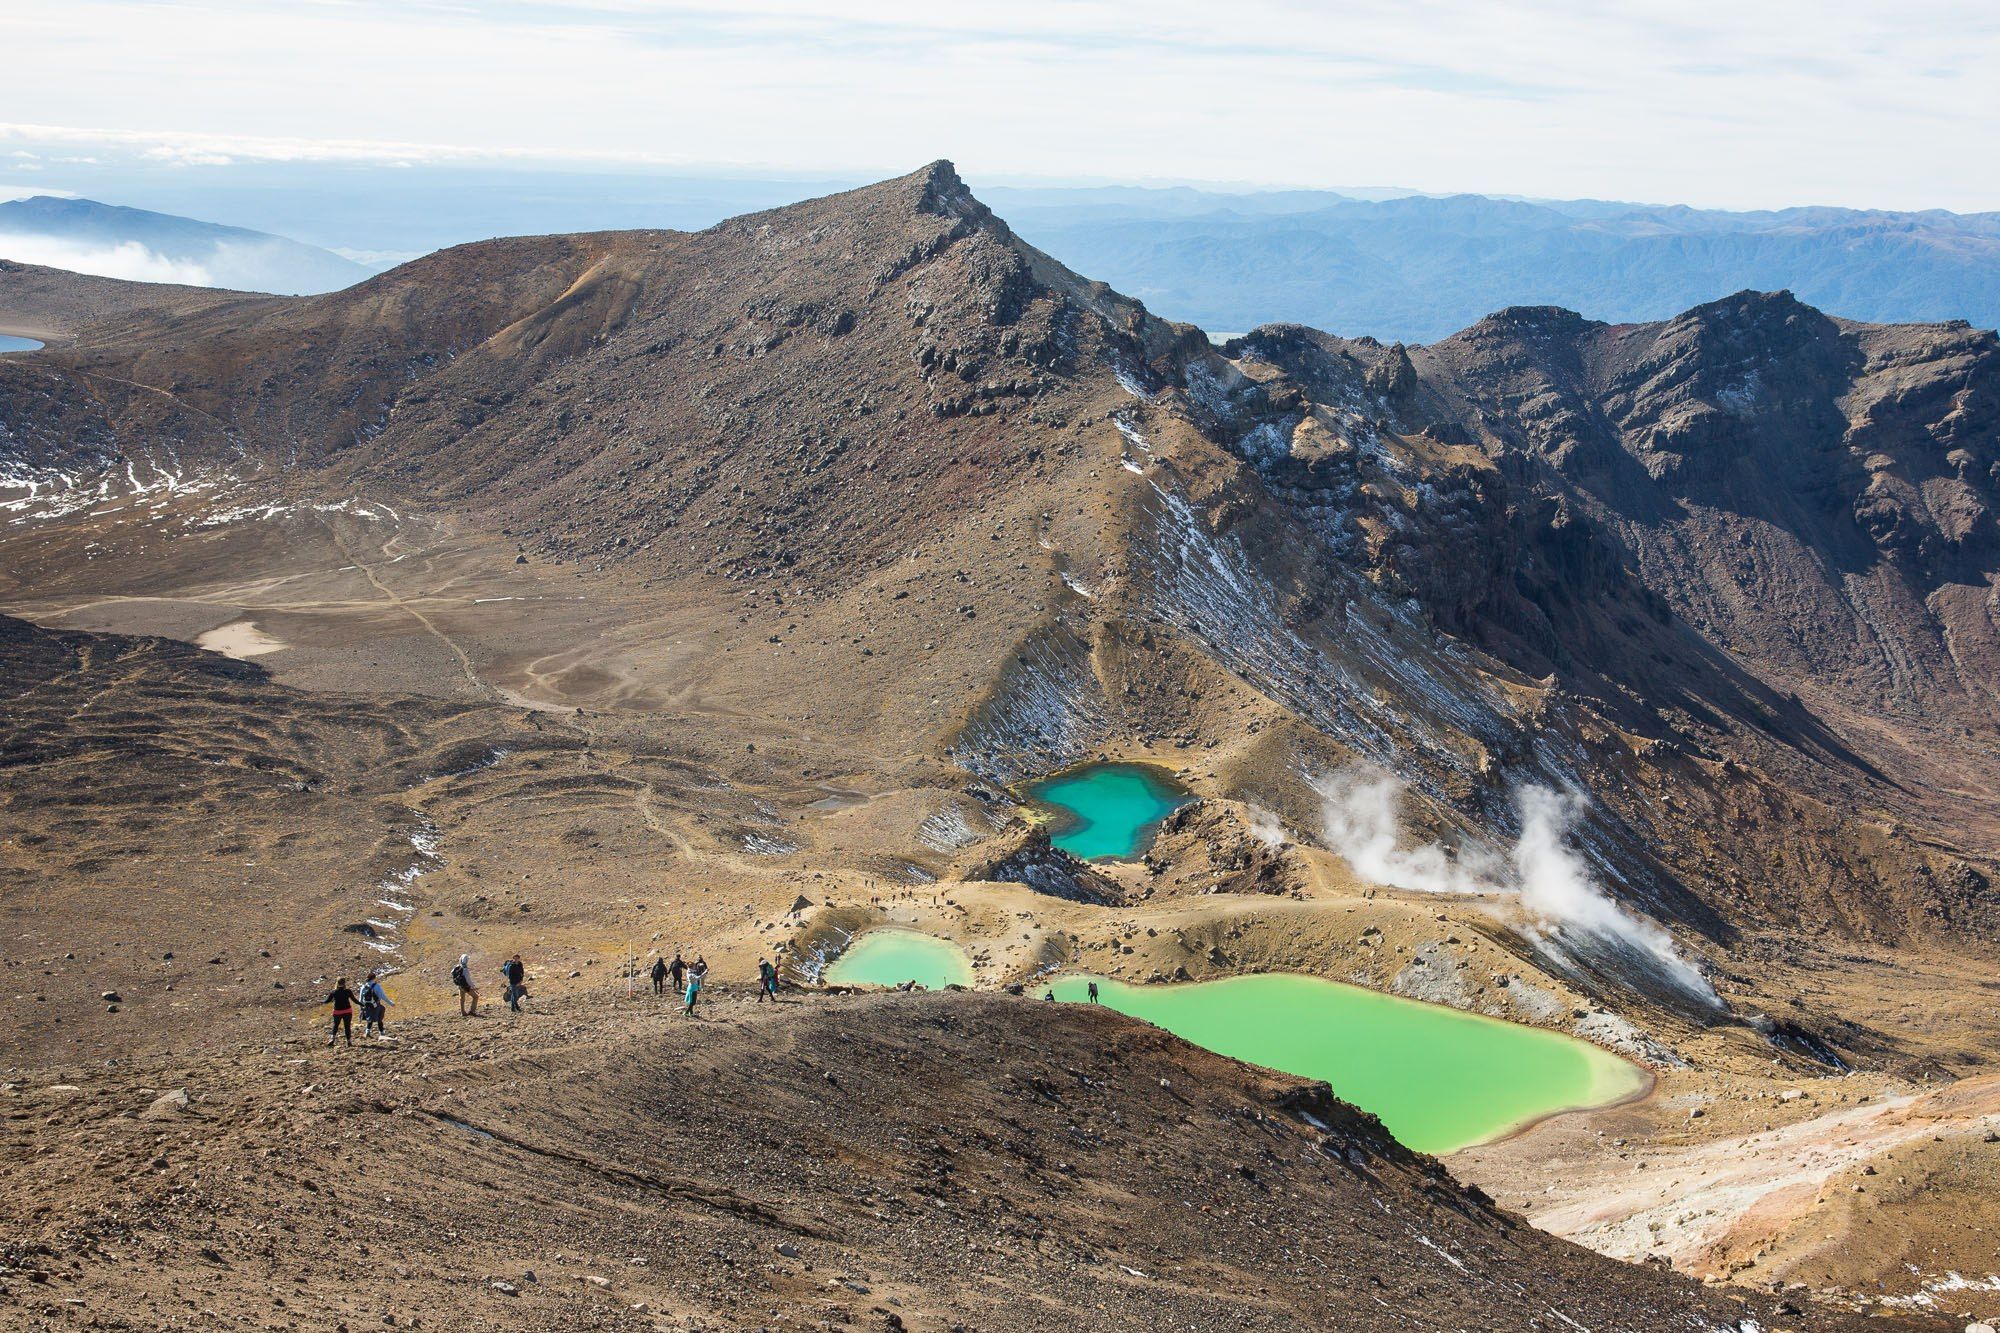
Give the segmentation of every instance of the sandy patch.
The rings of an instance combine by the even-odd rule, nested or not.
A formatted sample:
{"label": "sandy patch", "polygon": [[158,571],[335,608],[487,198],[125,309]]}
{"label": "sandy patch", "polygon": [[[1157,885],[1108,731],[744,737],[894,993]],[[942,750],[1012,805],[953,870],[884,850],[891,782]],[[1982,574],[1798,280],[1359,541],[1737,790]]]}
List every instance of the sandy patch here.
{"label": "sandy patch", "polygon": [[1676,1148],[1637,1151],[1643,1169],[1631,1174],[1604,1173],[1591,1180],[1573,1179],[1549,1208],[1529,1214],[1533,1225],[1622,1260],[1663,1253],[1677,1268],[1714,1279],[1728,1276],[1730,1253],[1751,1251],[1813,1210],[1832,1181],[1907,1143],[1948,1135],[1976,1135],[2000,1126],[2000,1079],[1959,1083],[1939,1092],[1896,1096],[1835,1110],[1772,1130]]}
{"label": "sandy patch", "polygon": [[259,629],[253,621],[237,620],[210,630],[198,636],[195,642],[198,647],[239,659],[246,659],[286,649],[289,645]]}

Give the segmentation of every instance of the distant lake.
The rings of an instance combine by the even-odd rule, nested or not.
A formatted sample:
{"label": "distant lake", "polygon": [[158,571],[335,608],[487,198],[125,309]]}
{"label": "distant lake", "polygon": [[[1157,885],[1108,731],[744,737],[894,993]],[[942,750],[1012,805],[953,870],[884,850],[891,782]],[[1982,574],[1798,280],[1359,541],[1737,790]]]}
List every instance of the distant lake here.
{"label": "distant lake", "polygon": [[45,345],[41,341],[9,334],[0,333],[0,354],[14,352],[38,350]]}

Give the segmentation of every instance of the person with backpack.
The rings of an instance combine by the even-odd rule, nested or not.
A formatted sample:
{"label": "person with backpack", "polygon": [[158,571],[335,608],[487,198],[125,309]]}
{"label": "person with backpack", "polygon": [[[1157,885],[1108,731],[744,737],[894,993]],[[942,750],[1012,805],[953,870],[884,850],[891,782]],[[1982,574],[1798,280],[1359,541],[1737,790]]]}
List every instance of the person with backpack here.
{"label": "person with backpack", "polygon": [[450,980],[457,989],[461,1016],[477,1016],[478,991],[471,974],[469,954],[463,954],[451,970]]}
{"label": "person with backpack", "polygon": [[768,959],[760,958],[758,966],[760,983],[758,1003],[762,1003],[767,999],[777,1003],[777,971]]}
{"label": "person with backpack", "polygon": [[502,964],[503,975],[508,983],[505,994],[509,1009],[514,1012],[521,1012],[521,1000],[527,997],[528,993],[525,984],[525,967],[518,952]]}
{"label": "person with backpack", "polygon": [[327,1044],[330,1048],[344,1031],[347,1046],[352,1047],[352,1020],[356,995],[349,987],[345,977],[338,979],[335,989],[323,1003],[332,1004],[332,1025]]}
{"label": "person with backpack", "polygon": [[664,993],[665,985],[669,970],[666,962],[663,957],[656,956],[650,972],[653,994],[659,995]]}
{"label": "person with backpack", "polygon": [[364,1035],[373,1034],[379,1039],[385,1036],[386,1008],[389,1003],[376,971],[370,971],[359,994],[362,1015],[364,1020]]}
{"label": "person with backpack", "polygon": [[694,965],[688,971],[684,997],[685,1001],[684,1014],[690,1017],[694,1015],[696,1007],[708,970],[705,960],[698,957]]}
{"label": "person with backpack", "polygon": [[677,995],[684,990],[687,965],[678,950],[668,970],[673,990]]}

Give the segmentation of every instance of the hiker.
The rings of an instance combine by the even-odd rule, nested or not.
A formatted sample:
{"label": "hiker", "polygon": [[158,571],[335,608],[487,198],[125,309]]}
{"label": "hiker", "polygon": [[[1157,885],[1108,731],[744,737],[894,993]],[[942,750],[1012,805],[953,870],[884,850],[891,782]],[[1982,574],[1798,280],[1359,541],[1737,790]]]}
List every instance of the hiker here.
{"label": "hiker", "polygon": [[362,1015],[364,1019],[364,1035],[373,1034],[379,1039],[385,1036],[386,1008],[390,1003],[380,982],[378,971],[370,971],[359,994]]}
{"label": "hiker", "polygon": [[1055,998],[1053,994],[1052,988],[1045,991],[1044,1000],[1048,1002],[1053,1002]]}
{"label": "hiker", "polygon": [[659,995],[664,993],[665,984],[669,971],[665,958],[656,956],[650,971],[653,994]]}
{"label": "hiker", "polygon": [[469,954],[463,954],[451,970],[450,979],[457,989],[461,1016],[477,1016],[479,994],[471,974]]}
{"label": "hiker", "polygon": [[327,1044],[331,1048],[344,1030],[347,1046],[352,1047],[352,1020],[356,995],[349,987],[345,977],[338,979],[335,989],[324,1002],[333,1005],[332,1025]]}
{"label": "hiker", "polygon": [[684,995],[685,1003],[684,1014],[690,1017],[694,1015],[698,999],[708,970],[705,960],[698,957],[697,961],[687,973],[687,981]]}
{"label": "hiker", "polygon": [[521,1012],[521,1000],[527,997],[528,993],[525,984],[525,967],[518,952],[501,965],[503,974],[508,983],[505,996],[509,1009],[514,1012]]}
{"label": "hiker", "polygon": [[1099,1003],[1099,990],[1098,983],[1094,981],[1087,982],[1087,997],[1089,1002],[1094,1004]]}
{"label": "hiker", "polygon": [[759,965],[760,989],[757,1003],[763,1003],[767,998],[773,1002],[777,1002],[777,971],[771,962],[767,959],[760,958]]}
{"label": "hiker", "polygon": [[679,995],[684,989],[687,970],[687,964],[677,951],[669,970],[673,992]]}

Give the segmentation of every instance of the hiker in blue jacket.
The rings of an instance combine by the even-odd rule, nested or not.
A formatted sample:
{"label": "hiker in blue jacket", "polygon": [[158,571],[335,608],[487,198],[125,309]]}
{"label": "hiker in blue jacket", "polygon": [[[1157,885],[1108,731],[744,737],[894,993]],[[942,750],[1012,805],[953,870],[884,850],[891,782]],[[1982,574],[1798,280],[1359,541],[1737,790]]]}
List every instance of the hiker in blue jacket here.
{"label": "hiker in blue jacket", "polygon": [[685,994],[685,1015],[693,1016],[709,968],[704,958],[699,957],[688,970]]}
{"label": "hiker in blue jacket", "polygon": [[359,995],[364,1025],[364,1035],[371,1033],[379,1038],[385,1036],[386,1008],[390,1003],[380,982],[378,972],[372,970],[366,978]]}

